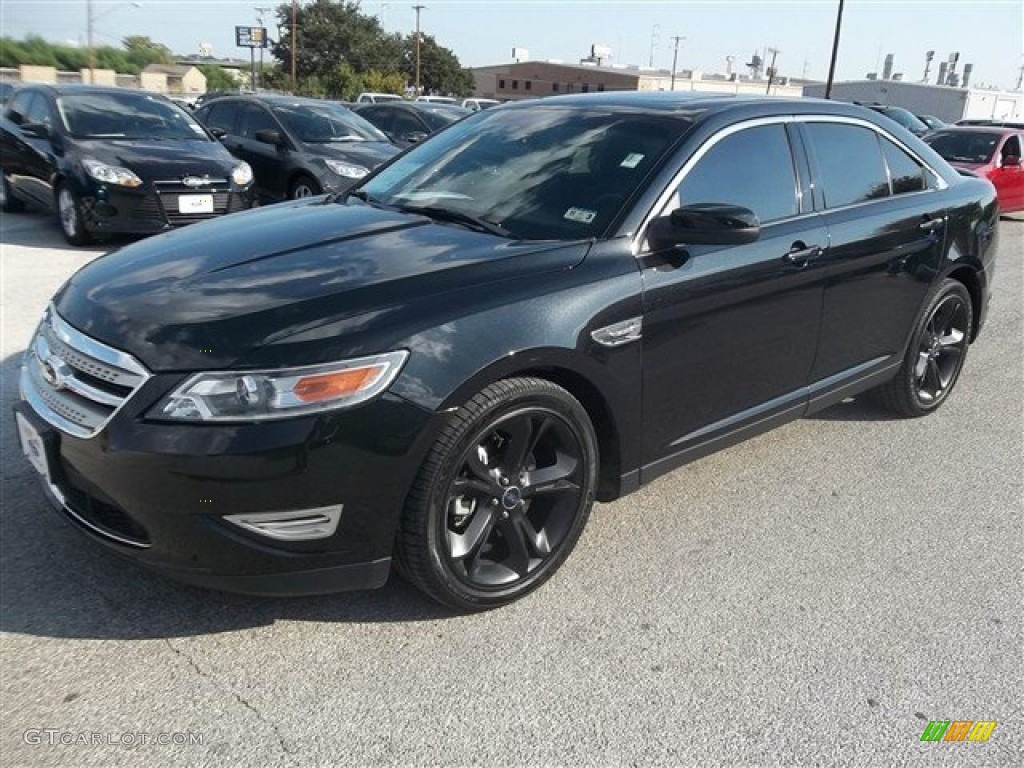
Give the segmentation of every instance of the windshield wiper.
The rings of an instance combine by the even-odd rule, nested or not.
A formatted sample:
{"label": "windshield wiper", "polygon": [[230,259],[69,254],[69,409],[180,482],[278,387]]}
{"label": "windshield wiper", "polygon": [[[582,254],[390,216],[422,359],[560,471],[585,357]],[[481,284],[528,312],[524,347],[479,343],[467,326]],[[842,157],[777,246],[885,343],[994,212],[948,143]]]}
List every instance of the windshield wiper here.
{"label": "windshield wiper", "polygon": [[436,206],[415,206],[403,205],[398,208],[403,212],[423,215],[436,220],[460,224],[475,230],[507,238],[519,239],[511,232],[499,224],[477,216],[460,211]]}

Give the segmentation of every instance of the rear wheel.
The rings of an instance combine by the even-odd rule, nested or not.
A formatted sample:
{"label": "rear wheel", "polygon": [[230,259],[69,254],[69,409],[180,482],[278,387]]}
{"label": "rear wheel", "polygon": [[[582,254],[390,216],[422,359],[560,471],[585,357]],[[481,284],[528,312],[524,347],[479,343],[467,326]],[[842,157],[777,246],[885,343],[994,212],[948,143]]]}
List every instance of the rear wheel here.
{"label": "rear wheel", "polygon": [[68,243],[76,246],[87,245],[93,241],[92,235],[85,229],[81,204],[76,194],[66,182],[62,182],[58,186],[56,191],[58,219],[64,236]]}
{"label": "rear wheel", "polygon": [[311,177],[304,175],[292,182],[289,195],[291,199],[300,199],[315,196],[321,194],[321,189],[319,184]]}
{"label": "rear wheel", "polygon": [[597,448],[593,428],[585,410],[567,391],[544,379],[520,378],[501,381],[487,387],[454,414],[423,465],[405,506],[398,544],[398,562],[405,576],[431,597],[458,610],[482,610],[509,603],[541,585],[564,562],[581,534],[594,500],[597,471]]}
{"label": "rear wheel", "polygon": [[879,388],[878,393],[888,409],[902,416],[913,417],[923,416],[939,408],[953,390],[966,358],[972,327],[973,318],[971,297],[965,286],[956,280],[946,279],[925,306],[915,327],[915,334],[899,371],[893,379]]}
{"label": "rear wheel", "polygon": [[23,211],[25,207],[24,203],[20,200],[14,197],[6,174],[0,173],[0,179],[2,179],[3,202],[2,207],[3,212],[10,213],[18,213]]}

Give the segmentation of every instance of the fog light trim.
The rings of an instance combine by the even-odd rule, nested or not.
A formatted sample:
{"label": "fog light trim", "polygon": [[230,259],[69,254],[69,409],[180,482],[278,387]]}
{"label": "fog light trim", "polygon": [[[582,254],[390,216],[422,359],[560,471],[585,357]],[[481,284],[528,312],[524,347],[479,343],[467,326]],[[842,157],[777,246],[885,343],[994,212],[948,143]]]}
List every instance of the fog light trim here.
{"label": "fog light trim", "polygon": [[319,508],[263,513],[247,513],[223,516],[225,520],[254,533],[273,539],[285,541],[294,541],[315,540],[330,537],[336,532],[343,510],[343,505],[338,505]]}

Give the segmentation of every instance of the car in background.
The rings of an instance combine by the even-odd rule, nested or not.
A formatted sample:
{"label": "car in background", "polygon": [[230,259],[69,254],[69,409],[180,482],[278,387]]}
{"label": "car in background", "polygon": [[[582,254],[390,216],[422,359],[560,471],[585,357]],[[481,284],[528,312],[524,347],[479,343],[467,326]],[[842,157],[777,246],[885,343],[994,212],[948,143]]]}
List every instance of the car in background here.
{"label": "car in background", "polygon": [[929,115],[914,115],[931,130],[938,130],[947,126],[948,124],[935,116]]}
{"label": "car in background", "polygon": [[26,203],[55,211],[66,239],[73,245],[87,244],[98,235],[112,233],[151,234],[251,207],[252,169],[232,156],[187,112],[158,94],[134,90],[77,85],[36,85],[19,88],[7,104],[0,125],[0,165],[4,197],[3,209],[8,212],[21,211]]}
{"label": "car in background", "polygon": [[[828,101],[635,92],[551,97],[479,112],[407,151],[345,195],[271,206],[119,250],[82,267],[54,296],[25,355],[15,420],[24,451],[56,509],[99,545],[179,579],[220,589],[282,595],[382,586],[395,560],[404,576],[436,600],[465,612],[496,607],[528,594],[558,570],[578,542],[595,500],[611,501],[690,461],[875,388],[890,411],[909,418],[932,414],[948,400],[986,316],[998,238],[998,211],[991,183],[960,175],[926,145],[871,110]],[[834,467],[823,459],[804,476],[809,494]],[[650,521],[630,521],[613,532],[629,538]],[[923,450],[912,458],[930,472],[935,451]],[[40,519],[31,535],[47,536],[51,522]],[[800,445],[811,456],[828,449]]]}
{"label": "car in background", "polygon": [[441,104],[457,106],[459,101],[456,98],[452,97],[433,95],[421,95],[414,100],[417,102],[426,103]]}
{"label": "car in background", "polygon": [[357,113],[378,128],[397,146],[404,148],[420,142],[432,134],[474,113],[470,110],[456,105],[422,102],[403,102],[371,105],[359,105],[354,108]]}
{"label": "car in background", "polygon": [[994,126],[951,126],[926,136],[924,140],[942,157],[953,166],[989,180],[995,186],[1001,211],[1007,213],[1024,210],[1024,168],[1022,164],[1022,146],[1024,142],[1024,130]]}
{"label": "car in background", "polygon": [[379,103],[397,101],[404,101],[403,97],[399,95],[388,93],[364,92],[358,95],[355,103],[361,104],[366,103]]}
{"label": "car in background", "polygon": [[865,103],[855,102],[887,117],[901,125],[915,135],[921,137],[930,132],[931,128],[908,110],[900,107],[884,105],[877,103]]}
{"label": "car in background", "polygon": [[195,115],[223,144],[232,154],[248,163],[253,169],[256,194],[262,202],[273,202],[344,191],[398,151],[385,135],[350,109],[333,102],[295,97],[262,95],[220,98],[199,108]]}
{"label": "car in background", "polygon": [[468,98],[461,101],[461,106],[472,111],[478,111],[500,105],[500,101],[495,99],[481,98]]}
{"label": "car in background", "polygon": [[1003,127],[1019,129],[1024,129],[1024,122],[1020,121],[1012,121],[1000,120],[992,118],[969,118],[958,120],[954,126],[980,126]]}

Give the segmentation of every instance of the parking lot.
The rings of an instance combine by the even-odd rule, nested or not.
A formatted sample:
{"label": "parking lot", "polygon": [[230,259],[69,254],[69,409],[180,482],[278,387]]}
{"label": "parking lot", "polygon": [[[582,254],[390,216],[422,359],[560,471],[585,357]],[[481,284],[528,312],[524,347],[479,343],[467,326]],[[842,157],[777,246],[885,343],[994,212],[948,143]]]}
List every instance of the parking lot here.
{"label": "parking lot", "polygon": [[[1024,216],[1004,219],[992,308],[953,397],[937,414],[922,420],[894,420],[867,401],[848,402],[683,468],[618,502],[597,506],[574,554],[545,587],[517,604],[481,615],[456,616],[434,605],[395,577],[380,591],[288,600],[239,597],[180,586],[102,552],[48,508],[31,467],[20,454],[12,415],[20,354],[50,296],[75,269],[109,248],[69,249],[54,224],[38,213],[2,217],[2,554],[0,756],[10,766],[319,765],[951,765],[1018,766],[1024,764],[1024,615],[1021,608],[1024,522]],[[985,743],[922,743],[919,737],[930,720],[996,720],[999,724]]]}

